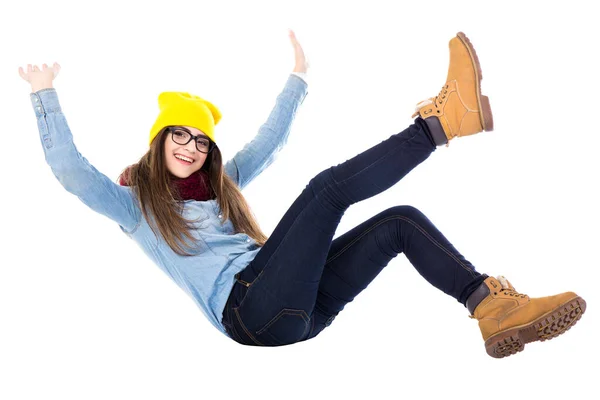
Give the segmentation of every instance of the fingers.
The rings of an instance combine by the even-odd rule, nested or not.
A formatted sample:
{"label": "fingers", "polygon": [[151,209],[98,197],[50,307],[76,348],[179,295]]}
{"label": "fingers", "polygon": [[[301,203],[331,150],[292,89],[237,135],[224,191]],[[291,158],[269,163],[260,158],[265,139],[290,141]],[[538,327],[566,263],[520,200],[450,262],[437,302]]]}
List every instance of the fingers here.
{"label": "fingers", "polygon": [[30,81],[30,77],[33,72],[45,72],[49,70],[53,70],[53,77],[56,78],[61,68],[57,62],[54,62],[52,69],[46,63],[42,64],[42,70],[37,65],[27,64],[27,72],[25,72],[23,68],[19,67],[18,71],[20,76],[25,80],[29,82]]}
{"label": "fingers", "polygon": [[19,73],[22,78],[27,81],[29,81],[27,77],[24,72],[22,67],[19,67]]}
{"label": "fingers", "polygon": [[27,72],[26,74],[22,67],[19,67],[19,74],[22,78],[28,82],[30,82],[29,75],[32,71],[33,70],[31,64],[28,64],[27,67]]}
{"label": "fingers", "polygon": [[297,38],[294,31],[293,30],[288,28],[288,34],[292,43],[294,46],[299,45]]}
{"label": "fingers", "polygon": [[295,61],[295,65],[294,71],[298,71],[305,72],[309,68],[309,64],[302,47],[296,37],[295,33],[292,29],[288,28],[288,33],[292,44],[294,48]]}

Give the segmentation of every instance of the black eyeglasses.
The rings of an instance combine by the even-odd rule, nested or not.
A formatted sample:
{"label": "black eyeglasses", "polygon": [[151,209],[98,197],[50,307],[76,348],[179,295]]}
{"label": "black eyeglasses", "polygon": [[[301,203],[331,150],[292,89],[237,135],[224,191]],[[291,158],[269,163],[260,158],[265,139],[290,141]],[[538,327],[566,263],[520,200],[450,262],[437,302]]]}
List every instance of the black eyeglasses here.
{"label": "black eyeglasses", "polygon": [[182,145],[187,145],[191,140],[195,140],[196,144],[196,148],[203,153],[210,153],[217,145],[205,135],[194,135],[187,129],[182,127],[172,126],[167,128],[167,130],[171,135],[172,140],[176,143]]}

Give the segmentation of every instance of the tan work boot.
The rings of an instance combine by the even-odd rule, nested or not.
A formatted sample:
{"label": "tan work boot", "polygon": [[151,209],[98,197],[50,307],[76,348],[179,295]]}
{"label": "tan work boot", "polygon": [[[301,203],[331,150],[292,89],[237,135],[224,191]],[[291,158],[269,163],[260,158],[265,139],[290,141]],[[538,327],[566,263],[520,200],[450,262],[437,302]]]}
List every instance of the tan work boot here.
{"label": "tan work boot", "polygon": [[463,136],[475,134],[484,130],[489,131],[493,130],[493,117],[488,97],[482,95],[480,85],[482,77],[482,72],[477,55],[471,43],[464,33],[460,32],[449,43],[450,57],[447,81],[437,96],[423,101],[417,104],[413,118],[419,115],[425,120],[438,146],[444,144],[448,147],[450,140],[457,136]]}
{"label": "tan work boot", "polygon": [[567,292],[556,295],[539,298],[531,298],[524,294],[518,293],[505,277],[499,275],[498,279],[489,276],[467,299],[467,307],[470,313],[470,317],[478,320],[487,353],[492,357],[499,358],[511,355],[523,350],[526,343],[551,339],[565,332],[580,319],[586,308],[586,302],[579,296],[572,292]]}

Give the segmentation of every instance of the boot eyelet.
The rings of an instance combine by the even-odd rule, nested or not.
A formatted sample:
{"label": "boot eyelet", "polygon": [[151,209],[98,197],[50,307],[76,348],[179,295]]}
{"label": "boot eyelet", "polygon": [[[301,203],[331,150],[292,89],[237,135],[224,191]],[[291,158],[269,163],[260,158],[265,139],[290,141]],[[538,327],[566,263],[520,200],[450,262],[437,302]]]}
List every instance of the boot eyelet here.
{"label": "boot eyelet", "polygon": [[497,295],[497,292],[494,292],[494,295]]}
{"label": "boot eyelet", "polygon": [[437,113],[440,114],[442,112],[438,110]]}

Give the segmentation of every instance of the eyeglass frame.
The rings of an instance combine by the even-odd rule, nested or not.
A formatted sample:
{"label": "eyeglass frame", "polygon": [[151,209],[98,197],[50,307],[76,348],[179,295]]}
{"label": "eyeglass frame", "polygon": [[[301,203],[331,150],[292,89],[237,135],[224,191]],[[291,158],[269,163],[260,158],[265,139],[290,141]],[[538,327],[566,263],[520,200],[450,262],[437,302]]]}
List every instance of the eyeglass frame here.
{"label": "eyeglass frame", "polygon": [[[195,146],[197,150],[204,154],[208,154],[212,152],[217,145],[208,136],[204,135],[193,135],[187,128],[180,126],[169,126],[165,129],[170,135],[174,143],[185,146],[186,145],[193,140],[195,141]],[[190,136],[189,140],[184,144],[176,142],[172,134],[174,130],[181,130],[187,132]],[[207,139],[209,142],[209,149],[206,153],[199,149],[198,144],[198,139]]]}

